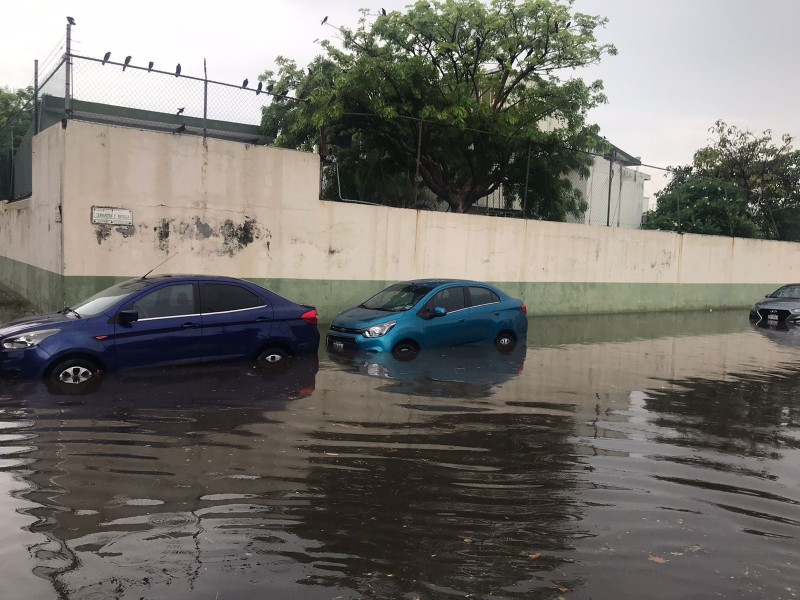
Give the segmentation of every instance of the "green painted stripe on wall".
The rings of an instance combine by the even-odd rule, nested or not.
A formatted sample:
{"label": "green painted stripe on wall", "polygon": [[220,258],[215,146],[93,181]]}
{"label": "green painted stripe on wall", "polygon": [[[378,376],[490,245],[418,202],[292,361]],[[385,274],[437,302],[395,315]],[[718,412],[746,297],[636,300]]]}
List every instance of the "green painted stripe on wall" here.
{"label": "green painted stripe on wall", "polygon": [[63,307],[64,290],[62,275],[19,261],[6,257],[0,256],[0,282],[14,292],[27,300],[36,310],[47,311]]}
{"label": "green painted stripe on wall", "polygon": [[[776,288],[775,284],[672,284],[541,282],[497,282],[498,286],[511,295],[525,300],[531,315],[561,315],[739,308],[746,307]],[[0,282],[29,300],[37,309],[46,310],[61,308],[65,297],[67,305],[72,305],[128,277],[98,276],[70,276],[63,278],[54,273],[0,256]],[[319,311],[321,322],[328,322],[343,309],[356,305],[390,284],[385,281],[283,279],[249,279],[297,303],[314,305]]]}
{"label": "green painted stripe on wall", "polygon": [[[652,284],[621,283],[499,282],[495,284],[514,297],[524,299],[531,315],[599,314],[610,313],[739,308],[749,307],[755,301],[776,288],[774,284]],[[327,281],[284,279],[252,279],[252,281],[296,302],[315,305],[321,314],[320,321],[328,322],[343,309],[359,304],[391,283],[383,281]]]}
{"label": "green painted stripe on wall", "polygon": [[663,283],[601,283],[591,282],[581,283],[541,282],[502,282],[497,285],[512,296],[523,299],[528,306],[529,314],[552,315],[616,313],[739,308],[748,307],[768,293],[777,288],[776,284],[685,284]]}

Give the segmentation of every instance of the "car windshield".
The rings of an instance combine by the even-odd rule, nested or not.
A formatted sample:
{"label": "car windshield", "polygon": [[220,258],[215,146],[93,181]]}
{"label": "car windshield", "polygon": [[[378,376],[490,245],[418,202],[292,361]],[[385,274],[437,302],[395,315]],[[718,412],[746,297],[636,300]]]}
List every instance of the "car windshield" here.
{"label": "car windshield", "polygon": [[123,282],[110,287],[96,294],[72,307],[71,310],[75,312],[82,317],[90,317],[98,315],[105,312],[110,308],[126,298],[149,286],[152,282],[148,280],[137,279]]}
{"label": "car windshield", "polygon": [[781,287],[771,294],[770,297],[779,298],[800,299],[800,286],[794,285]]}
{"label": "car windshield", "polygon": [[414,306],[426,295],[431,291],[432,287],[426,285],[403,283],[393,285],[379,293],[360,305],[361,308],[394,312],[398,312],[408,310]]}

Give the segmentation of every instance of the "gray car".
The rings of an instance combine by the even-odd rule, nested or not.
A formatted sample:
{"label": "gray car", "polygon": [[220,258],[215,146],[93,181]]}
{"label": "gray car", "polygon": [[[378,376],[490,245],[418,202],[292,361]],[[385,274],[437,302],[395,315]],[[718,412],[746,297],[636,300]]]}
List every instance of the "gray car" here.
{"label": "gray car", "polygon": [[788,284],[767,295],[764,300],[755,303],[750,310],[750,319],[755,321],[760,325],[792,325],[800,323],[800,284]]}

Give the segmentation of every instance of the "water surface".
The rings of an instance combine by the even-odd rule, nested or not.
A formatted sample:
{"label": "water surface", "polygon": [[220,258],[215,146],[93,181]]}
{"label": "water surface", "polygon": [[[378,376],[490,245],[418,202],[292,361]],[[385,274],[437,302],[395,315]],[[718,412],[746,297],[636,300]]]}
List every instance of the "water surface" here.
{"label": "water surface", "polygon": [[4,383],[0,394],[0,583],[4,597],[26,599],[420,598],[793,598],[797,592],[800,485],[800,333],[751,328],[743,311],[532,319],[527,343],[508,356],[485,347],[430,351],[405,364],[379,354],[351,359],[327,355],[295,363],[287,372],[266,377],[245,365],[155,370],[107,376],[98,390],[86,396],[57,396],[37,381]]}

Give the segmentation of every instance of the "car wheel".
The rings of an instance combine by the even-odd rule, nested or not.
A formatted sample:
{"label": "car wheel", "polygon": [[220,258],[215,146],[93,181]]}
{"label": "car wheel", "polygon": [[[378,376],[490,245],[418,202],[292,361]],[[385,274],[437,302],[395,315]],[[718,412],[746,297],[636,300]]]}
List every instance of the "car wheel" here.
{"label": "car wheel", "polygon": [[406,341],[402,341],[395,346],[392,351],[392,355],[398,360],[403,361],[409,361],[415,359],[419,352],[419,349],[417,345],[412,342]]}
{"label": "car wheel", "polygon": [[269,373],[279,372],[285,370],[288,366],[290,355],[286,350],[278,347],[270,347],[261,351],[257,358],[256,363],[257,368]]}
{"label": "car wheel", "polygon": [[98,388],[100,379],[99,375],[100,371],[97,364],[87,358],[70,358],[57,363],[51,368],[46,378],[47,388],[54,393],[68,395],[79,395],[94,391]]}
{"label": "car wheel", "polygon": [[507,331],[502,331],[497,337],[494,342],[496,347],[499,351],[504,353],[512,351],[515,347],[517,342],[516,336],[511,332]]}

